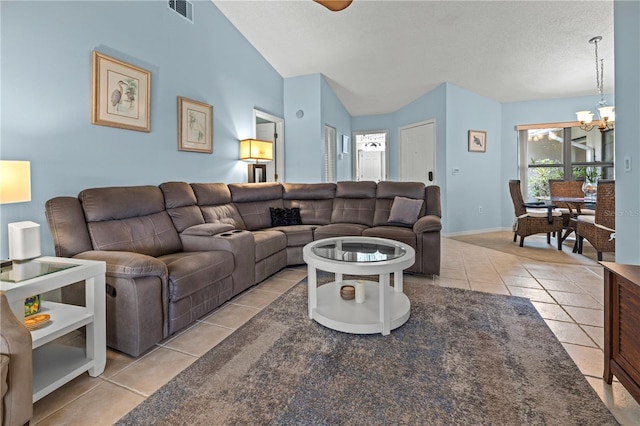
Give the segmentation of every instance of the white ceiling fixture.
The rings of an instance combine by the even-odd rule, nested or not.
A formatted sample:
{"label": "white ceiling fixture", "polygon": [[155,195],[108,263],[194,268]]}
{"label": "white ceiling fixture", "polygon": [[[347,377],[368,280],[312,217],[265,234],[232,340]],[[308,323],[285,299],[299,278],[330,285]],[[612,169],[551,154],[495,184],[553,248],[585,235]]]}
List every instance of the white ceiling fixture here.
{"label": "white ceiling fixture", "polygon": [[[588,43],[595,44],[595,50],[596,78],[597,87],[600,95],[600,100],[596,107],[599,117],[598,129],[602,132],[613,129],[614,127],[615,117],[614,106],[609,106],[604,97],[603,91],[604,65],[604,60],[598,58],[598,42],[602,41],[602,36],[595,36],[590,39]],[[589,131],[596,127],[596,124],[591,124],[593,119],[594,114],[589,111],[578,111],[576,114],[578,119],[581,123],[580,128],[586,131]]]}
{"label": "white ceiling fixture", "polygon": [[[348,8],[335,13],[309,0],[211,0],[283,78],[321,73],[352,117],[394,112],[446,82],[501,103],[592,95],[593,70],[583,65],[592,60],[591,51],[575,48],[595,34],[603,35],[602,52],[607,52],[606,62],[613,65],[613,1],[522,1],[354,0]],[[614,69],[610,69],[604,79],[604,93],[612,93]]]}

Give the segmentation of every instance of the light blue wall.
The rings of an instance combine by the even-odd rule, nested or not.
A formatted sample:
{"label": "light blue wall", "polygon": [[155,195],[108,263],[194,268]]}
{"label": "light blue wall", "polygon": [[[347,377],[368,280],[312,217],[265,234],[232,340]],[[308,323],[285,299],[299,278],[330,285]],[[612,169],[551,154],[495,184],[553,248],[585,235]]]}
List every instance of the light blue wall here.
{"label": "light blue wall", "polygon": [[[283,117],[283,79],[229,22],[210,1],[195,1],[195,23],[191,24],[167,8],[166,2],[153,1],[67,2],[44,2],[1,1],[1,6],[2,121],[0,153],[3,160],[31,160],[32,176],[32,202],[2,206],[0,222],[0,257],[7,258],[6,224],[14,221],[31,220],[41,224],[43,254],[53,254],[53,247],[44,213],[45,200],[55,196],[66,195],[76,196],[84,188],[115,185],[156,184],[172,180],[208,182],[246,182],[246,164],[238,160],[238,139],[253,135],[253,108]],[[91,98],[91,53],[94,49],[151,71],[151,132],[147,133],[100,126],[90,124]],[[214,154],[207,154],[177,151],[177,95],[214,105]]]}
{"label": "light blue wall", "polygon": [[[336,180],[339,181],[351,180],[352,171],[351,162],[351,149],[349,149],[349,154],[342,154],[342,136],[345,135],[351,138],[351,117],[343,105],[324,78],[321,81],[321,112],[321,122],[336,129]],[[324,127],[323,129],[323,142],[324,140]],[[324,153],[324,141],[323,143],[323,155]]]}
{"label": "light blue wall", "polygon": [[[315,74],[284,79],[285,136],[285,177],[288,182],[300,182],[315,183],[323,181],[323,171],[324,157],[322,117],[321,104],[321,82],[323,78],[320,74]],[[298,118],[295,114],[299,110],[303,111],[303,118]]]}
{"label": "light blue wall", "polygon": [[[615,0],[614,5],[615,66],[616,108],[616,158],[616,261],[622,263],[640,265],[640,99],[640,1],[623,1]],[[632,166],[630,171],[625,171],[623,166],[625,157],[630,157]]]}
{"label": "light blue wall", "polygon": [[[502,141],[500,128],[501,118],[501,104],[497,102],[451,84],[447,84],[447,105],[446,168],[439,172],[439,176],[446,175],[446,202],[443,206],[444,232],[463,233],[475,230],[494,229],[500,227],[500,212],[502,185],[499,165],[502,153]],[[468,130],[486,131],[486,152],[468,152]],[[452,175],[453,167],[460,169],[460,174]],[[481,206],[483,213],[479,213]]]}
{"label": "light blue wall", "polygon": [[[0,1],[1,37],[1,111],[0,154],[3,159],[26,159],[32,162],[32,202],[2,206],[0,214],[0,257],[7,257],[6,229],[9,222],[29,220],[42,224],[43,254],[54,254],[44,214],[44,201],[56,195],[76,195],[83,188],[116,185],[157,184],[165,181],[246,182],[246,166],[238,158],[238,140],[253,135],[253,108],[285,118],[285,178],[291,182],[321,182],[323,178],[323,124],[336,127],[338,136],[364,130],[390,130],[390,179],[398,180],[398,128],[435,118],[437,135],[437,183],[442,189],[444,233],[448,234],[511,226],[514,214],[505,182],[517,176],[517,124],[575,121],[574,111],[595,106],[597,96],[501,104],[446,83],[391,114],[362,117],[350,117],[321,74],[283,79],[208,0],[195,1],[195,24],[191,24],[167,9],[164,2],[135,1],[121,2],[30,2]],[[639,196],[639,98],[639,2],[615,1],[617,115],[616,140],[618,223],[625,231],[618,237],[619,257],[628,263],[640,263]],[[90,125],[91,51],[96,50],[152,71],[152,131],[147,133]],[[214,105],[214,151],[212,155],[177,151],[177,95]],[[481,154],[467,152],[467,130],[487,130],[487,153]],[[351,180],[352,151],[338,162],[338,180]],[[622,156],[632,156],[633,171],[621,173]],[[453,167],[461,168],[461,175],[450,175]],[[296,111],[304,110],[304,117],[296,118]],[[485,215],[476,213],[481,204]]]}

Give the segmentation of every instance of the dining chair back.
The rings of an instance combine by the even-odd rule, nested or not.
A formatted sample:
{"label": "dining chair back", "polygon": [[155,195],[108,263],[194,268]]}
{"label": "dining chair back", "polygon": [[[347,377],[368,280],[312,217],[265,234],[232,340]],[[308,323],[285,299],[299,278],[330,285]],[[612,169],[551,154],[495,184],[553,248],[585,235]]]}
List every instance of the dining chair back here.
{"label": "dining chair back", "polygon": [[615,180],[598,180],[597,199],[594,216],[588,215],[578,215],[576,223],[576,233],[578,237],[577,246],[578,253],[582,253],[583,240],[586,239],[593,246],[597,253],[597,260],[602,261],[602,252],[615,252]]}
{"label": "dining chair back", "polygon": [[520,180],[509,180],[509,188],[514,208],[514,212],[516,217],[513,225],[514,237],[514,243],[519,235],[520,237],[520,247],[522,247],[526,236],[542,233],[547,233],[547,243],[550,243],[552,233],[556,234],[558,251],[562,249],[562,239],[561,235],[563,227],[562,214],[557,209],[545,207],[537,208],[526,208],[523,198],[521,189]]}

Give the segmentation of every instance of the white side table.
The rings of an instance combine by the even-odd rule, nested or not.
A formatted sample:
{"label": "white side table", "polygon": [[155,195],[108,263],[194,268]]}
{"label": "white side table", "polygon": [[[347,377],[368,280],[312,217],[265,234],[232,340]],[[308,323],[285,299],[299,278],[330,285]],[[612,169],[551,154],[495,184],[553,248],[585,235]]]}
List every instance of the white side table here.
{"label": "white side table", "polygon": [[[106,262],[54,257],[42,257],[15,265],[10,273],[3,270],[0,288],[4,291],[11,309],[18,318],[24,318],[24,302],[26,298],[64,287],[79,281],[85,281],[86,297],[86,307],[48,301],[41,302],[41,313],[51,315],[50,321],[43,327],[32,331],[33,363],[33,402],[35,402],[86,371],[94,378],[103,373],[106,361],[105,276]],[[86,348],[69,346],[52,341],[86,325]]]}

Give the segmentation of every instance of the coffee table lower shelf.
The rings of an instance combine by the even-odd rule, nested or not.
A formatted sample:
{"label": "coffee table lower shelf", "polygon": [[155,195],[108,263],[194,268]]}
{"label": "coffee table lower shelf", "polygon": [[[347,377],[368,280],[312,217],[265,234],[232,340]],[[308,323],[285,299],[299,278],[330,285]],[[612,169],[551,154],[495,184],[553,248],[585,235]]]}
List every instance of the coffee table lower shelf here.
{"label": "coffee table lower shelf", "polygon": [[[354,299],[350,300],[343,300],[339,294],[339,288],[343,285],[354,285],[355,281],[351,280],[346,280],[338,283],[333,282],[322,285],[317,288],[317,308],[312,311],[312,318],[317,322],[329,328],[343,332],[357,334],[367,334],[382,333],[383,329],[380,313],[379,290],[379,283],[365,280],[365,303],[356,303]],[[402,292],[396,292],[390,285],[386,290],[386,297],[390,312],[390,330],[395,329],[406,323],[410,315],[410,302],[407,296]]]}

